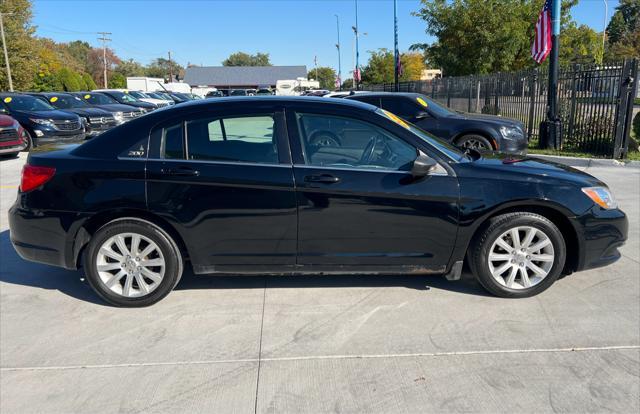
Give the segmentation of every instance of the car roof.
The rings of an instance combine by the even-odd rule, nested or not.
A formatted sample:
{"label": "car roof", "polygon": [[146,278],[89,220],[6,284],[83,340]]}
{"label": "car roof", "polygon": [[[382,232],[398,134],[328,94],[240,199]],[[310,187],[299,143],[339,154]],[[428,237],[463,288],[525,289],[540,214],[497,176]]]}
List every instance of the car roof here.
{"label": "car roof", "polygon": [[367,91],[364,93],[346,96],[345,98],[349,98],[357,96],[360,97],[368,96],[369,97],[373,96],[376,97],[405,97],[414,98],[422,94],[413,92],[371,92]]}
{"label": "car roof", "polygon": [[371,111],[377,110],[376,106],[357,101],[337,100],[322,100],[318,97],[312,96],[278,96],[273,95],[269,96],[242,96],[230,98],[225,97],[215,100],[194,100],[180,105],[181,108],[193,108],[199,106],[222,105],[230,103],[237,103],[241,102],[252,103],[264,103],[279,102],[283,104],[304,102],[308,103],[326,105],[334,105],[363,109]]}

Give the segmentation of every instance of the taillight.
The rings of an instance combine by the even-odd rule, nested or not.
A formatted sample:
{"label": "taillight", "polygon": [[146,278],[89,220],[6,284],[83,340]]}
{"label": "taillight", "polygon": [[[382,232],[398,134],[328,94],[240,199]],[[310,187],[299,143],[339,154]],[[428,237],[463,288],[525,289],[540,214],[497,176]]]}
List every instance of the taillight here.
{"label": "taillight", "polygon": [[41,186],[50,180],[55,175],[55,168],[51,167],[36,166],[28,165],[29,164],[23,166],[20,190],[22,192],[28,192]]}

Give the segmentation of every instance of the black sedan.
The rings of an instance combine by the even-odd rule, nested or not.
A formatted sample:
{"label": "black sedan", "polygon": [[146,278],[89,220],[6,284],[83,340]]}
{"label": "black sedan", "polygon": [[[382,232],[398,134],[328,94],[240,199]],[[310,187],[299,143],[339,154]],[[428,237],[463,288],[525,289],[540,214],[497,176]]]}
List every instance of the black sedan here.
{"label": "black sedan", "polygon": [[4,113],[11,116],[17,120],[27,132],[30,147],[50,142],[71,141],[80,141],[85,139],[85,129],[81,120],[77,115],[58,110],[43,100],[30,95],[14,93],[0,93],[0,110]]}
{"label": "black sedan", "polygon": [[118,103],[116,100],[104,94],[91,92],[72,92],[70,94],[81,99],[93,107],[99,108],[108,111],[113,114],[117,124],[121,124],[146,113],[144,109],[128,105]]}
{"label": "black sedan", "polygon": [[371,104],[389,111],[414,124],[432,134],[462,148],[471,148],[481,150],[496,150],[507,153],[526,154],[528,142],[524,132],[524,125],[519,121],[491,115],[478,115],[453,111],[437,103],[424,95],[416,93],[364,93],[350,95],[345,98]]}
{"label": "black sedan", "polygon": [[[370,105],[351,101],[295,97],[252,97],[197,101],[157,111],[115,128],[83,144],[50,152],[32,153],[24,169],[17,200],[9,212],[10,240],[22,258],[72,269],[82,266],[91,286],[103,299],[118,306],[145,306],[160,300],[176,286],[186,265],[197,274],[444,274],[449,280],[459,279],[465,257],[482,286],[502,297],[527,297],[544,291],[563,274],[609,264],[621,257],[618,248],[627,238],[628,222],[606,185],[590,175],[568,167],[535,159],[494,153],[484,156],[474,150],[463,152],[390,113]],[[309,140],[315,125],[328,125],[344,145],[315,145]]]}
{"label": "black sedan", "polygon": [[112,113],[106,110],[90,106],[86,101],[74,95],[63,93],[37,93],[32,95],[40,98],[55,108],[62,111],[72,113],[78,115],[83,121],[87,137],[93,137],[98,135],[119,124]]}
{"label": "black sedan", "polygon": [[159,107],[152,103],[142,101],[132,96],[132,95],[119,90],[114,90],[104,89],[102,90],[97,90],[92,92],[98,92],[110,97],[119,103],[128,105],[139,108],[147,112],[153,111]]}

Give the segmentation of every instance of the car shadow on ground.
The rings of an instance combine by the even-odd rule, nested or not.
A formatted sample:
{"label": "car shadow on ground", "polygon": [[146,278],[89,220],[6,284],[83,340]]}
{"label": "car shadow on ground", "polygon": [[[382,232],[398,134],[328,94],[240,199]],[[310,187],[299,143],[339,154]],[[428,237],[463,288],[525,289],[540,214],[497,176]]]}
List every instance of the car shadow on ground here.
{"label": "car shadow on ground", "polygon": [[[218,276],[196,275],[187,268],[176,290],[241,289],[284,288],[343,288],[358,287],[371,288],[398,287],[426,291],[433,289],[450,291],[479,296],[489,296],[468,272],[463,274],[462,281],[448,281],[442,276],[360,275],[294,276]],[[27,286],[40,289],[55,290],[77,299],[100,305],[107,305],[91,289],[85,279],[82,270],[73,271],[26,261],[19,257],[10,242],[9,230],[0,232],[0,281],[6,283]]]}

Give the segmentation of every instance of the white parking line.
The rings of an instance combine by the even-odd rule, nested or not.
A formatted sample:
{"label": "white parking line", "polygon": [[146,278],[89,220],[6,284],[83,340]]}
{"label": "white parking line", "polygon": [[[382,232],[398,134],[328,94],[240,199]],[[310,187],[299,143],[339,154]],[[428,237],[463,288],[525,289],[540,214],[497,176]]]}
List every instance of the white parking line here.
{"label": "white parking line", "polygon": [[64,370],[87,369],[125,368],[190,365],[200,365],[238,363],[279,362],[342,359],[373,359],[419,357],[438,357],[506,354],[531,353],[556,353],[602,351],[617,350],[640,350],[640,345],[621,345],[617,346],[587,347],[559,348],[524,349],[498,350],[462,351],[421,353],[391,354],[336,355],[290,357],[260,358],[218,360],[184,361],[116,364],[80,365],[58,366],[6,367],[0,368],[0,372],[26,371]]}

